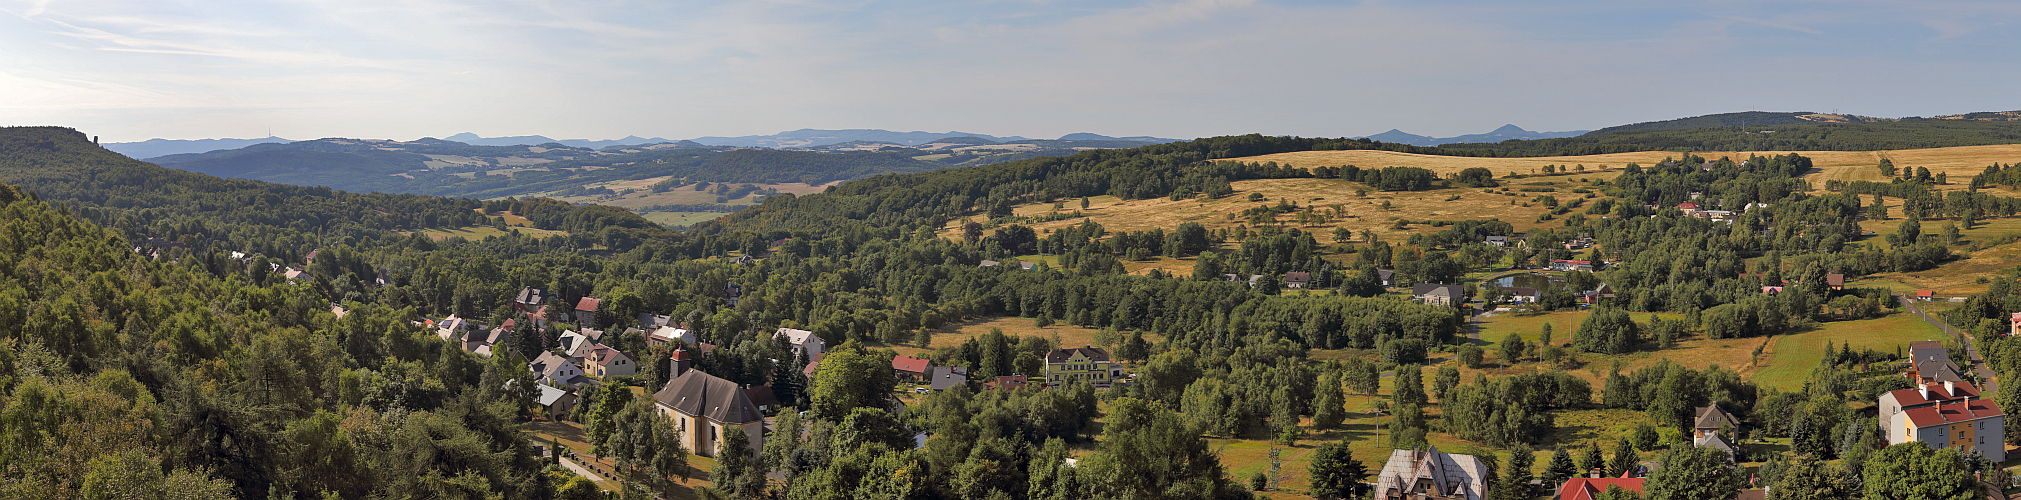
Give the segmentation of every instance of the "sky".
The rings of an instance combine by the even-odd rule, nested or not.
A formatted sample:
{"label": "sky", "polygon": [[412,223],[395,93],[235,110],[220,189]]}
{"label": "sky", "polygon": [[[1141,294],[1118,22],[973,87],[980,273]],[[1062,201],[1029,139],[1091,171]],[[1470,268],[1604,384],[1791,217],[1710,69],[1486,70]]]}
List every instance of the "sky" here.
{"label": "sky", "polygon": [[1320,1],[1220,0],[630,1],[278,0],[0,0],[0,125],[63,125],[116,142],[276,135],[293,139],[543,135],[559,139],[760,135],[805,128],[951,131],[1047,138],[1076,132],[1185,138],[1251,133],[1337,137],[1375,134],[1392,128],[1437,137],[1482,133],[1509,122],[1534,131],[1577,130],[1734,111],[1810,111],[1896,117],[2021,109],[2021,1],[1894,1]]}

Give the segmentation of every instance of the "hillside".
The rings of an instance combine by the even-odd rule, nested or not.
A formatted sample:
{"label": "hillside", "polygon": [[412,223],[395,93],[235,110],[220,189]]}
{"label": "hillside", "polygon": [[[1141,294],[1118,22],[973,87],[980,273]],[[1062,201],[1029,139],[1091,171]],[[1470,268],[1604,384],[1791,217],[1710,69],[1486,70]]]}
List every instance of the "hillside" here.
{"label": "hillside", "polygon": [[12,127],[0,129],[0,183],[12,183],[37,193],[42,199],[75,207],[90,221],[116,229],[135,242],[151,239],[202,253],[239,251],[295,262],[322,244],[391,244],[418,230],[490,224],[484,211],[511,210],[529,219],[539,228],[587,235],[613,228],[632,233],[635,241],[676,237],[630,212],[602,207],[577,207],[544,199],[486,204],[478,200],[381,193],[362,194],[339,190],[225,178],[156,166],[100,148],[74,129],[49,127]]}

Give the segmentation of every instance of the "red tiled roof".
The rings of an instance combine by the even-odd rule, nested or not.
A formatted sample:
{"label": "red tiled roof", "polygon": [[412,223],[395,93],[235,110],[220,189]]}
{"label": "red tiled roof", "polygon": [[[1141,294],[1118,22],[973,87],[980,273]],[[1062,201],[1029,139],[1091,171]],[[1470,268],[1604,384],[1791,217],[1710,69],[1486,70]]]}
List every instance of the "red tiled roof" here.
{"label": "red tiled roof", "polygon": [[1904,407],[1919,405],[1935,402],[1947,402],[1962,399],[1975,399],[1979,397],[1979,391],[1969,383],[1953,383],[1953,389],[1947,392],[1943,384],[1930,384],[1925,386],[1929,392],[1929,397],[1925,397],[1922,392],[1915,388],[1894,390],[1890,392],[1895,398],[1897,403]]}
{"label": "red tiled roof", "polygon": [[576,310],[587,311],[597,311],[598,307],[600,304],[600,299],[585,297],[580,299],[575,308]]}
{"label": "red tiled roof", "polygon": [[1929,297],[1934,295],[1934,292],[1931,290],[1919,290],[1915,292],[1917,297]]}
{"label": "red tiled roof", "polygon": [[1591,500],[1610,487],[1618,487],[1640,493],[1643,489],[1645,478],[1574,478],[1569,480],[1559,489],[1558,500]]}
{"label": "red tiled roof", "polygon": [[1983,400],[1972,400],[1953,404],[1940,404],[1936,406],[1905,410],[1904,413],[1913,426],[1919,428],[2004,415],[2002,411],[1991,402]]}
{"label": "red tiled roof", "polygon": [[894,370],[911,373],[924,374],[931,368],[931,363],[929,360],[904,356],[897,356],[893,358],[892,365]]}

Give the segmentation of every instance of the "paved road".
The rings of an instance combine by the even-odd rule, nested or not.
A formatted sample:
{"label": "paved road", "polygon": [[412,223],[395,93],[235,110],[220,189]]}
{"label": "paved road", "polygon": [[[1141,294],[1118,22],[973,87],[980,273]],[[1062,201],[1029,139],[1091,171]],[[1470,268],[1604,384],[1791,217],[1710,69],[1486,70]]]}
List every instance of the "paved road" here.
{"label": "paved road", "polygon": [[567,457],[562,457],[559,462],[565,467],[572,470],[578,474],[593,481],[604,481],[605,479],[592,470],[577,464],[575,461]]}
{"label": "paved road", "polygon": [[[1975,343],[1967,341],[1966,346],[1968,355],[1974,372],[1982,382],[1981,387],[1981,394],[1986,395],[1998,394],[1998,389],[1996,373],[1987,366],[1977,349]],[[1972,336],[1956,329],[1933,317],[1916,307],[1913,300],[1897,293],[1894,297],[1910,311],[1915,313],[1927,322],[1937,326],[1953,338],[1961,337],[1971,340]]]}

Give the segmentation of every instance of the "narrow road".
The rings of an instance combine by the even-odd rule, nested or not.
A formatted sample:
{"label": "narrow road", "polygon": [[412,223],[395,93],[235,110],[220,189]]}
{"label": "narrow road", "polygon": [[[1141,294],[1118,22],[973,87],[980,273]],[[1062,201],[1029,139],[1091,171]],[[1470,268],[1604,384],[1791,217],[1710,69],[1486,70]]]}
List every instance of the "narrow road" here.
{"label": "narrow road", "polygon": [[1938,327],[1947,334],[1955,338],[1961,337],[1967,339],[1966,348],[1974,373],[1982,381],[1981,394],[1985,395],[1998,394],[1998,387],[1995,372],[1988,367],[1976,347],[1975,339],[1967,333],[1957,330],[1945,323],[1929,315],[1914,305],[1914,300],[1896,293],[1895,298],[1910,311],[1915,313],[1924,320]]}
{"label": "narrow road", "polygon": [[592,470],[577,464],[575,461],[567,457],[561,457],[560,462],[563,466],[590,480],[600,482],[605,480]]}

